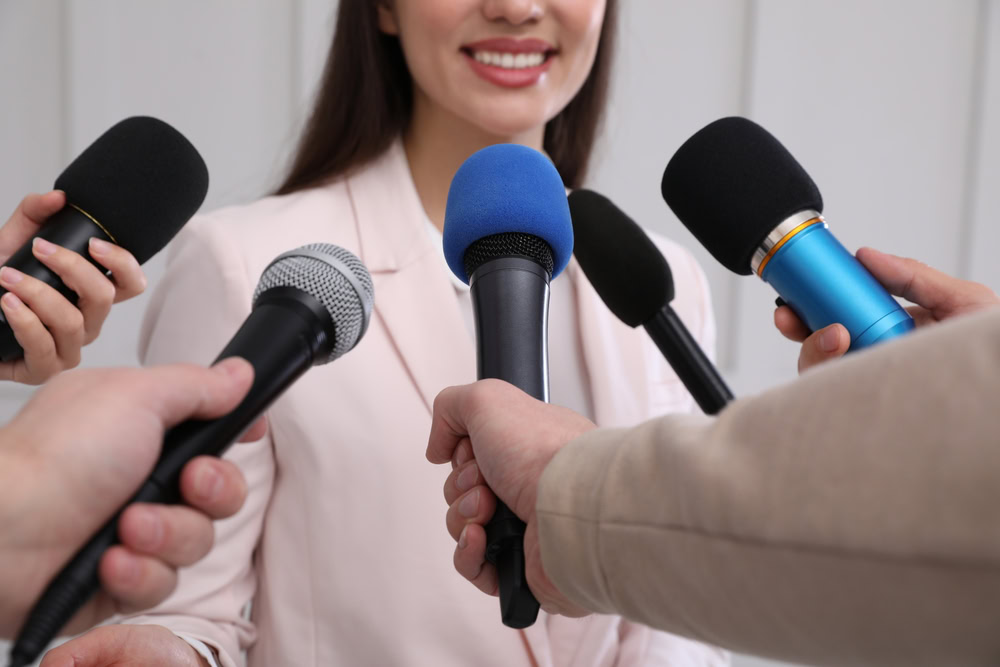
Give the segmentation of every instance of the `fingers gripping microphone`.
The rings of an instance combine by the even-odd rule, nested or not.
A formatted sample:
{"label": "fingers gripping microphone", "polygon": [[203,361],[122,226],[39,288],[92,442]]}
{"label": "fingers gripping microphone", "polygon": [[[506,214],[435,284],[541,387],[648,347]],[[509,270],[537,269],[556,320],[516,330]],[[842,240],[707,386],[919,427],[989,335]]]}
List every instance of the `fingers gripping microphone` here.
{"label": "fingers gripping microphone", "polygon": [[[165,246],[201,206],[208,189],[208,172],[202,158],[186,138],[168,124],[151,117],[132,117],[117,123],[80,154],[56,179],[55,188],[66,191],[67,205],[46,221],[35,235],[80,254],[103,272],[107,270],[89,256],[88,249],[89,239],[94,237],[125,247],[142,264]],[[55,273],[34,257],[30,239],[4,263],[51,286],[76,305],[77,297]],[[24,353],[0,310],[0,362],[21,359]],[[7,291],[0,287],[0,296]]]}
{"label": "fingers gripping microphone", "polygon": [[850,331],[852,351],[904,334],[914,328],[914,322],[885,289],[830,232],[821,214],[824,203],[814,182],[782,144],[762,127],[742,117],[722,118],[699,131],[680,148],[667,165],[662,182],[662,196],[680,220],[721,264],[741,275],[755,273],[771,285],[812,331],[839,322]]}
{"label": "fingers gripping microphone", "polygon": [[732,393],[714,366],[670,305],[675,293],[670,267],[656,246],[639,226],[608,199],[597,193],[580,189],[569,194],[569,205],[573,223],[575,242],[574,253],[582,269],[605,304],[621,321],[634,328],[642,324],[701,409],[707,414],[718,414],[733,398]]}
{"label": "fingers gripping microphone", "polygon": [[[507,381],[540,400],[548,401],[547,323],[550,280],[564,269],[572,254],[573,234],[564,188],[560,176],[548,159],[538,152],[520,145],[494,145],[472,155],[456,173],[449,191],[443,237],[445,256],[455,276],[470,284],[477,339],[477,378],[495,378]],[[501,502],[487,527],[487,559],[497,567],[502,620],[508,627],[525,628],[535,622],[539,607],[526,582],[523,543],[525,524]]]}
{"label": "fingers gripping microphone", "polygon": [[[352,349],[366,332],[373,304],[373,285],[367,269],[352,253],[331,244],[313,244],[279,255],[264,272],[255,292],[253,311],[216,360],[237,356],[247,359],[255,369],[254,381],[246,397],[230,414],[211,421],[187,421],[166,432],[161,456],[151,475],[130,502],[179,503],[179,477],[184,466],[199,455],[219,456],[296,380],[311,366],[330,362]],[[71,617],[99,589],[98,564],[103,553],[117,542],[118,513],[82,548],[49,585],[27,619],[11,652],[11,666],[21,666],[32,662]]]}

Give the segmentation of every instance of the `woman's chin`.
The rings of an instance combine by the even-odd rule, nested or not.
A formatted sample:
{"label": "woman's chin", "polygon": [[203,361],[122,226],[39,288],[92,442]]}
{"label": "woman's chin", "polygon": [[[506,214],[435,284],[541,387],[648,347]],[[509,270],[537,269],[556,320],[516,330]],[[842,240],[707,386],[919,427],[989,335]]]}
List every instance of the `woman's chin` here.
{"label": "woman's chin", "polygon": [[477,114],[473,119],[474,124],[489,135],[507,140],[520,142],[531,139],[547,121],[547,116],[536,111],[518,112],[513,110],[504,112],[492,110],[487,114]]}

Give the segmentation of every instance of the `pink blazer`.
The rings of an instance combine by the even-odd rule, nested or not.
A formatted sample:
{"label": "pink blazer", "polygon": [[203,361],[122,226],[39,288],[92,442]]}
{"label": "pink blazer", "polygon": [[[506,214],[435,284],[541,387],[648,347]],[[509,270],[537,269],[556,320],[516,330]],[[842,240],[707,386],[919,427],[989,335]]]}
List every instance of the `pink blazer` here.
{"label": "pink blazer", "polygon": [[[497,601],[478,592],[452,569],[453,541],[445,530],[442,485],[449,469],[428,464],[424,457],[433,399],[443,387],[475,380],[475,351],[443,263],[426,234],[424,216],[399,141],[383,157],[354,176],[319,188],[218,211],[191,222],[172,248],[167,274],[155,290],[142,331],[141,356],[146,364],[181,361],[210,363],[249,313],[251,296],[262,270],[278,253],[312,242],[332,242],[357,253],[373,275],[376,303],[369,331],[355,349],[336,362],[312,369],[270,409],[270,432],[262,441],[233,447],[227,456],[241,465],[250,486],[250,497],[240,514],[217,525],[217,546],[206,560],[182,572],[177,592],[155,611],[126,621],[160,624],[213,646],[226,666],[242,664],[241,650],[248,650],[248,664],[268,667],[349,665],[524,666],[698,665],[726,663],[724,652],[607,615],[574,620],[541,614],[535,626],[520,632],[501,626]],[[563,279],[575,282],[581,338],[598,424],[630,425],[654,415],[692,409],[693,401],[642,331],[623,326],[610,314],[574,264]],[[690,255],[675,244],[661,242],[678,284],[675,307],[704,347],[712,349],[714,332],[705,279]]]}

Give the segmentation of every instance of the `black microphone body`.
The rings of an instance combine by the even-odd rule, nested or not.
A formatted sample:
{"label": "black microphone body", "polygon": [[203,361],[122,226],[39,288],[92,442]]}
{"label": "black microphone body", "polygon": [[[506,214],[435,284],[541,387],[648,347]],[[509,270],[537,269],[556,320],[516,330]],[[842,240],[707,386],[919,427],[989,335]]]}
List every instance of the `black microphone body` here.
{"label": "black microphone body", "polygon": [[164,438],[162,453],[149,478],[135,495],[73,558],[50,584],[31,612],[12,651],[12,665],[27,664],[34,660],[57,633],[99,589],[98,564],[105,551],[118,542],[118,520],[125,507],[138,502],[168,504],[180,502],[179,482],[182,469],[192,459],[205,455],[219,456],[299,377],[333,347],[332,320],[323,305],[311,295],[291,287],[277,287],[261,294],[252,312],[216,360],[237,356],[248,360],[254,368],[254,380],[248,394],[231,413],[213,420],[189,420],[168,431]]}
{"label": "black microphone body", "polygon": [[532,260],[519,257],[506,257],[486,262],[472,274],[470,281],[477,340],[477,379],[497,378],[506,381],[539,400],[548,402],[548,375],[547,330],[549,295],[549,276],[541,266]]}
{"label": "black microphone body", "polygon": [[[107,273],[106,269],[95,261],[88,252],[90,238],[95,237],[108,242],[115,242],[106,232],[85,214],[71,205],[67,206],[49,218],[32,238],[39,237],[79,254],[89,261],[103,273]],[[65,285],[60,277],[35,257],[32,252],[33,242],[29,240],[3,264],[45,283],[55,289],[75,306],[79,296]],[[23,357],[23,350],[15,338],[2,310],[0,310],[0,362],[14,361]],[[0,297],[8,291],[0,286]]]}
{"label": "black microphone body", "polygon": [[715,367],[673,309],[668,303],[643,325],[649,335],[700,408],[705,414],[716,415],[735,398]]}
{"label": "black microphone body", "polygon": [[718,371],[669,304],[674,299],[674,284],[671,270],[664,256],[639,225],[607,198],[593,191],[579,189],[568,195],[576,237],[575,254],[583,271],[602,300],[621,321],[631,327],[643,326],[700,408],[708,415],[718,414],[734,397]]}
{"label": "black microphone body", "polygon": [[[539,400],[548,401],[547,321],[550,289],[548,271],[535,261],[524,257],[510,256],[486,261],[469,275],[477,341],[477,379],[495,378],[508,382]],[[540,605],[527,587],[523,538],[526,526],[504,503],[498,501],[495,513],[487,525],[487,560],[497,567],[499,578],[502,620],[509,627],[524,628],[534,624]]]}

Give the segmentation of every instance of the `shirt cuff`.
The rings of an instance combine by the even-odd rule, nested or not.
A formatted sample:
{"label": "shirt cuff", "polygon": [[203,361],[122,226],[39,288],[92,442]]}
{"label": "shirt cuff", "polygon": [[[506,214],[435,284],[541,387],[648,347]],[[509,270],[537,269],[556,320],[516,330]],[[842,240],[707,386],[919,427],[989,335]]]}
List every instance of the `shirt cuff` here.
{"label": "shirt cuff", "polygon": [[204,658],[211,667],[221,667],[219,662],[213,650],[206,644],[200,640],[194,638],[183,634],[175,633],[180,638],[186,642],[200,655]]}

